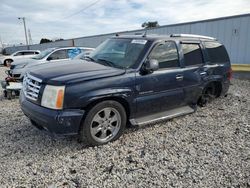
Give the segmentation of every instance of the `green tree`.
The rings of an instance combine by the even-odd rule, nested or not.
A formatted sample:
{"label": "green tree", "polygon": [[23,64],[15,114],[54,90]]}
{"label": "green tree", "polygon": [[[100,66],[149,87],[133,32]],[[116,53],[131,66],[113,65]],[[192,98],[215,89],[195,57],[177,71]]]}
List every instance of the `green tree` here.
{"label": "green tree", "polygon": [[52,42],[52,40],[44,38],[43,37],[40,41],[40,44],[45,43]]}
{"label": "green tree", "polygon": [[159,27],[160,25],[159,26],[158,21],[153,21],[155,22],[144,22],[141,26],[144,28],[150,28]]}

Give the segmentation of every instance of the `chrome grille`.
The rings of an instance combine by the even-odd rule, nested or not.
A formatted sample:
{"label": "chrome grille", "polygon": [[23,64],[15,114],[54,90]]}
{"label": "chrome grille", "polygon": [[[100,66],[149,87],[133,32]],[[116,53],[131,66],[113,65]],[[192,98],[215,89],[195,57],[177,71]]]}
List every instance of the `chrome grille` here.
{"label": "chrome grille", "polygon": [[37,101],[41,86],[41,84],[42,80],[33,76],[29,74],[27,74],[24,76],[23,83],[23,91],[25,96],[30,99],[34,101]]}

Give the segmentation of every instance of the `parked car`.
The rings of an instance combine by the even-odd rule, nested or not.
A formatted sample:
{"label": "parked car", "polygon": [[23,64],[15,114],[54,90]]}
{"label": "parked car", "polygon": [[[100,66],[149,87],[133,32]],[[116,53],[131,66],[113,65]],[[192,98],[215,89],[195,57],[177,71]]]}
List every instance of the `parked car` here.
{"label": "parked car", "polygon": [[42,64],[47,63],[67,61],[73,58],[79,54],[83,52],[85,52],[89,53],[89,51],[93,50],[93,48],[79,47],[67,47],[63,48],[50,48],[41,52],[40,54],[36,56],[29,59],[25,59],[13,62],[10,67],[10,73],[12,77],[18,80],[22,80],[24,75],[26,71],[32,68]]}
{"label": "parked car", "polygon": [[8,55],[6,55],[0,56],[0,65],[2,65],[7,66],[7,65],[12,63],[14,60],[26,58],[30,58],[35,56],[41,53],[40,52],[39,50],[21,50],[23,51],[19,51],[12,53],[14,54]]}
{"label": "parked car", "polygon": [[140,125],[195,112],[198,102],[225,95],[229,88],[231,76],[231,67],[229,58],[225,47],[215,39],[209,37],[193,35],[174,34],[170,36],[118,36],[107,40],[103,43],[87,58],[86,63],[70,64],[43,69],[36,69],[26,74],[23,82],[24,86],[20,98],[21,109],[30,119],[33,125],[39,128],[57,134],[71,135],[78,134],[82,140],[91,145],[98,145],[119,139],[129,121],[133,125]]}

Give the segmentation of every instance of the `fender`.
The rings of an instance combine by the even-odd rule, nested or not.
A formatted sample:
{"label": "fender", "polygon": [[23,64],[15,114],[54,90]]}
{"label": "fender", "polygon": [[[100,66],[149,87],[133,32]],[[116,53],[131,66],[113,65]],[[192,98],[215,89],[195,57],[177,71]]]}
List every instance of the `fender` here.
{"label": "fender", "polygon": [[135,78],[134,73],[130,73],[132,74],[127,74],[120,76],[113,77],[101,79],[93,80],[79,84],[70,85],[67,87],[70,92],[69,96],[66,89],[66,99],[64,107],[70,109],[75,109],[79,108],[83,109],[90,104],[96,101],[98,101],[112,98],[121,99],[127,103],[132,114],[136,107],[135,100],[136,97],[134,97],[135,93],[135,84],[134,86]]}
{"label": "fender", "polygon": [[108,100],[108,99],[119,100],[119,99],[127,103],[127,108],[128,106],[131,115],[133,116],[134,112],[135,114],[136,107],[136,103],[134,95],[134,91],[130,88],[104,88],[106,89],[101,89],[89,92],[90,93],[85,93],[85,95],[81,97],[80,97],[79,101],[81,104],[81,108],[83,108],[97,101]]}

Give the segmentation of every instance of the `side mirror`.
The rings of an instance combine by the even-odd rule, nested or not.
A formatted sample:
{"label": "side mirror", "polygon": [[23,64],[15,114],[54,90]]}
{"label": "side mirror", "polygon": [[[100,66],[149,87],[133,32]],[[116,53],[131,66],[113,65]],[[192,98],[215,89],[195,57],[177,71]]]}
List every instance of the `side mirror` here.
{"label": "side mirror", "polygon": [[159,69],[159,64],[158,60],[154,59],[149,59],[151,60],[147,60],[145,63],[144,70],[145,71],[148,73],[154,72],[155,71]]}
{"label": "side mirror", "polygon": [[52,59],[52,57],[48,57],[47,60],[47,61],[51,61]]}

